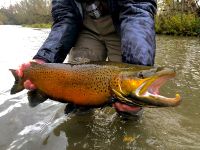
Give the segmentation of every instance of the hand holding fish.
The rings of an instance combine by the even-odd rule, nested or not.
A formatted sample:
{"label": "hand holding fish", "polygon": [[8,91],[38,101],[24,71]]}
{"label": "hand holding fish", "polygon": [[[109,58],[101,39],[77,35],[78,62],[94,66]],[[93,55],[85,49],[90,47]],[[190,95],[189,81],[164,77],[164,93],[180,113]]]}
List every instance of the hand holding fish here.
{"label": "hand holding fish", "polygon": [[159,94],[159,88],[169,79],[175,77],[175,71],[169,68],[157,67],[139,66],[130,64],[111,62],[95,62],[79,64],[65,64],[37,62],[30,62],[22,65],[18,71],[11,69],[10,70],[13,74],[16,80],[14,85],[11,90],[11,95],[21,91],[25,88],[31,89],[28,93],[28,98],[29,102],[35,102],[30,106],[35,106],[49,98],[58,101],[66,103],[71,103],[80,106],[100,107],[108,102],[114,97],[116,100],[113,105],[117,111],[127,111],[129,112],[141,109],[141,107],[165,107],[176,106],[180,104],[181,98],[178,93],[174,98],[170,98],[160,95]]}
{"label": "hand holding fish", "polygon": [[[16,69],[16,74],[20,77],[22,78],[23,77],[23,73],[25,69],[29,68],[31,66],[31,62],[35,62],[39,64],[45,63],[45,61],[43,60],[37,59],[33,59],[35,60],[32,60],[26,63],[21,64],[18,69],[17,71]],[[25,82],[24,80],[24,88],[29,90],[33,90],[37,88],[35,86],[28,78]]]}
{"label": "hand holding fish", "polygon": [[[141,107],[129,106],[125,104],[119,103],[121,102],[117,102],[112,105],[117,111],[126,112],[132,112],[130,113],[140,111],[142,108]],[[23,71],[31,66],[31,62],[37,62],[38,64],[42,64],[46,62],[43,60],[36,59],[31,61],[30,61],[26,63],[24,63],[20,65],[18,70],[16,70],[16,72],[19,77],[23,77]],[[25,89],[32,90],[36,89],[36,87],[28,78],[24,83],[24,87]]]}
{"label": "hand holding fish", "polygon": [[140,111],[142,108],[143,107],[131,106],[118,102],[114,102],[116,103],[113,103],[113,107],[118,111],[130,113],[131,115],[131,113]]}

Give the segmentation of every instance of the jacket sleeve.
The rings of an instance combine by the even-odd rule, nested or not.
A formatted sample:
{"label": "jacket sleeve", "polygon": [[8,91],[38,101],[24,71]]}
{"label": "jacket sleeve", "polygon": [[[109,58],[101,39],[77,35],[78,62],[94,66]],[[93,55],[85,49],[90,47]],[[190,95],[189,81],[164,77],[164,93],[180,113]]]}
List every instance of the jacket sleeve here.
{"label": "jacket sleeve", "polygon": [[120,5],[120,17],[121,27],[120,25],[121,33],[121,41],[122,55],[122,59],[124,62],[141,65],[148,65],[150,66],[154,64],[155,52],[156,47],[155,38],[154,16],[156,12],[157,4],[156,5],[156,0],[120,0],[119,7]]}
{"label": "jacket sleeve", "polygon": [[48,37],[41,47],[37,53],[33,58],[34,59],[40,59],[44,60],[48,62],[55,62],[59,63],[64,61],[71,48],[72,48],[75,42],[78,35],[80,28],[81,23],[82,25],[82,18],[80,13],[74,1],[72,0],[52,0],[52,9],[53,25]]}

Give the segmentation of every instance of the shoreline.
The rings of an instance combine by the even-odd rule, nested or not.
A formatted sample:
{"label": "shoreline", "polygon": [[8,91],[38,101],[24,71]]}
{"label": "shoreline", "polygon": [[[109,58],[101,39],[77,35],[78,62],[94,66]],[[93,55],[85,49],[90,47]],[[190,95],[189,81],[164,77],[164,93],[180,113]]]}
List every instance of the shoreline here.
{"label": "shoreline", "polygon": [[[188,37],[200,37],[200,33],[195,33],[197,34],[191,33],[193,34],[188,34],[176,32],[176,34],[171,33],[167,31],[162,30],[164,31],[157,31],[157,28],[156,30],[156,35],[164,35],[173,36]],[[52,25],[51,23],[45,24],[46,23],[41,24],[37,23],[39,24],[29,24],[31,25],[27,24],[19,25],[19,26],[31,28],[48,29],[49,29],[53,26]]]}
{"label": "shoreline", "polygon": [[23,27],[36,28],[42,28],[40,29],[47,28],[51,28],[52,24],[48,23],[50,24],[46,24],[45,23],[41,24],[32,24],[28,25],[30,24],[26,24],[20,25]]}

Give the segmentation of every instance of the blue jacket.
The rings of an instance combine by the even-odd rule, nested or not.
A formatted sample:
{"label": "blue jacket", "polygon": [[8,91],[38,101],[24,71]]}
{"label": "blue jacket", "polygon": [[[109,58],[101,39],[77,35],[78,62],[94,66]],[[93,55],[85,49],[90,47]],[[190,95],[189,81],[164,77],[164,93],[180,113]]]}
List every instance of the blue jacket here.
{"label": "blue jacket", "polygon": [[[144,65],[153,65],[155,56],[155,39],[154,18],[156,11],[157,6],[156,4],[156,0],[107,0],[110,12],[116,29],[121,37],[121,42],[122,58],[123,62]],[[52,0],[52,16],[54,22],[50,33],[48,37],[42,46],[34,57],[34,59],[42,59],[48,62],[63,62],[70,50],[75,44],[80,31],[82,29],[83,17],[82,9],[80,3],[74,0]]]}

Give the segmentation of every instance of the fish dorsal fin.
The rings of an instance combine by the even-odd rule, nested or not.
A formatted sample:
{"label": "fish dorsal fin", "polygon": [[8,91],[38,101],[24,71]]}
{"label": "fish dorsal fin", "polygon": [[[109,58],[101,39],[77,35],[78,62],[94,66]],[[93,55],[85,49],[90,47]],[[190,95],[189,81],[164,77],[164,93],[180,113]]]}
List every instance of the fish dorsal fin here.
{"label": "fish dorsal fin", "polygon": [[78,57],[73,60],[70,60],[69,63],[72,64],[83,64],[91,62],[91,60],[87,58],[82,57]]}

